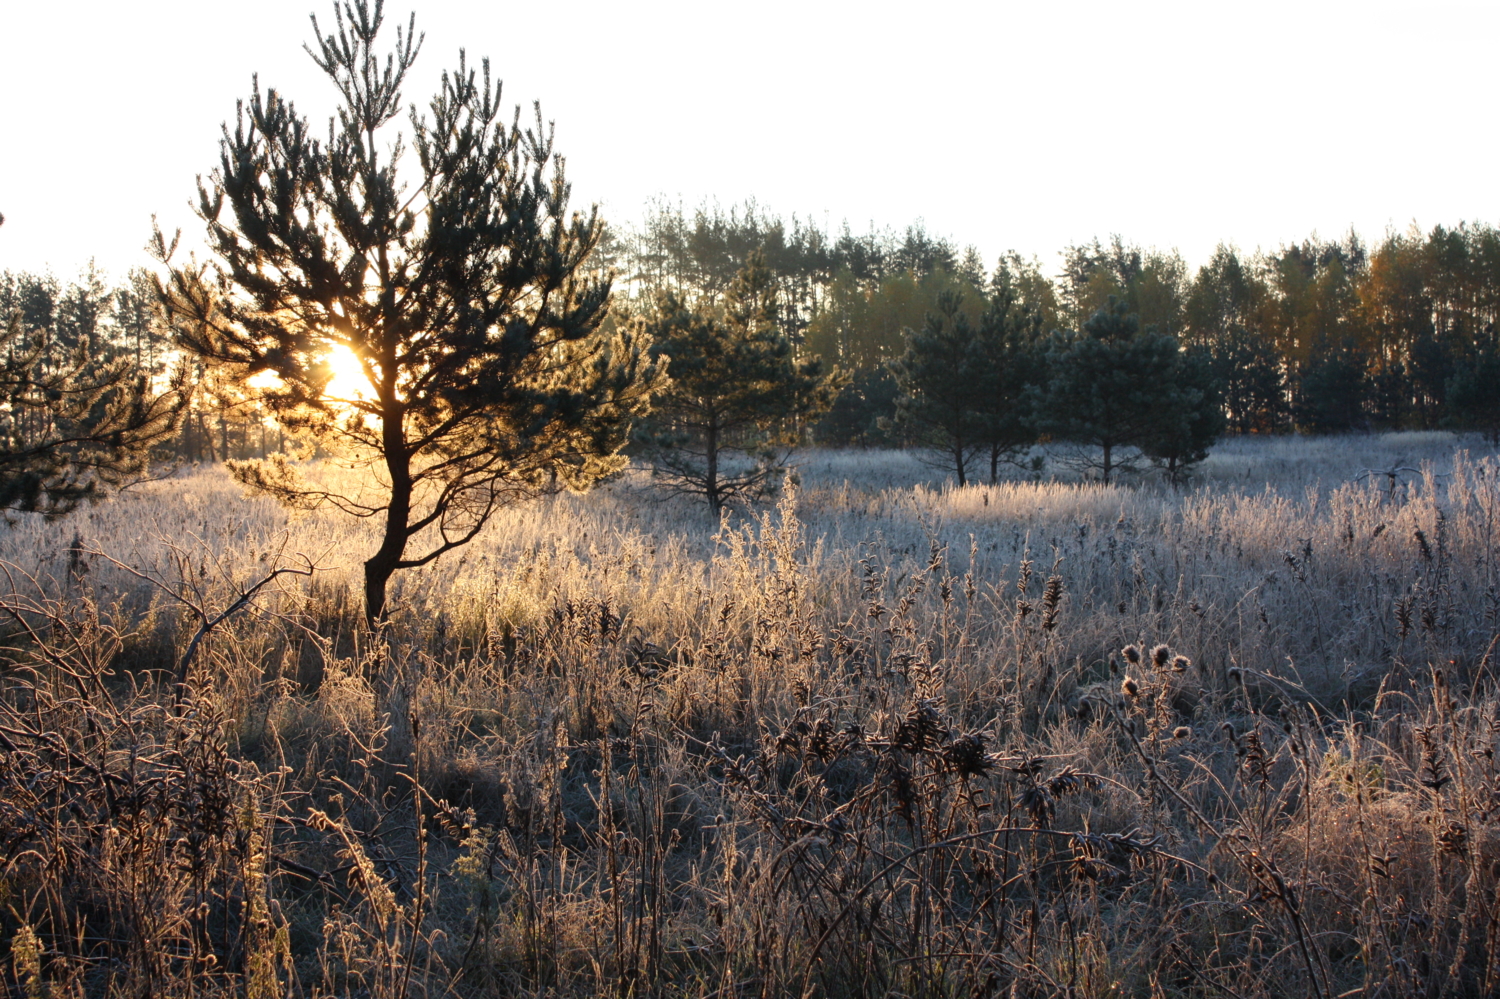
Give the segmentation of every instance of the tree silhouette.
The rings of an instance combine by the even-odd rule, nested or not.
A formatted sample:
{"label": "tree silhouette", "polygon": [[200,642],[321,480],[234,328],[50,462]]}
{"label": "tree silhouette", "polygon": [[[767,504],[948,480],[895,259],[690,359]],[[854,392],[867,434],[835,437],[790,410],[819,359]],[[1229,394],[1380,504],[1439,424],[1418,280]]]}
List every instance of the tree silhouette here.
{"label": "tree silhouette", "polygon": [[827,411],[848,379],[841,371],[827,367],[819,357],[797,358],[780,321],[776,282],[761,253],[754,252],[727,291],[723,309],[696,309],[669,295],[641,327],[654,341],[653,354],[668,360],[669,383],[655,400],[655,412],[639,436],[655,472],[673,491],[704,497],[716,515],[731,500],[756,496],[772,482],[809,422]]}
{"label": "tree silhouette", "polygon": [[1074,459],[1081,467],[1096,470],[1107,484],[1119,469],[1131,467],[1135,449],[1156,445],[1157,452],[1172,451],[1180,460],[1195,452],[1192,419],[1183,430],[1182,417],[1203,403],[1204,391],[1181,383],[1181,352],[1176,340],[1149,328],[1142,330],[1138,316],[1129,312],[1126,303],[1110,298],[1105,307],[1095,312],[1078,332],[1054,332],[1047,353],[1048,381],[1037,398],[1037,422],[1041,431],[1085,447]]}
{"label": "tree silhouette", "polygon": [[896,401],[897,421],[913,441],[933,455],[936,463],[954,470],[959,487],[971,481],[973,464],[981,455],[988,456],[991,482],[997,481],[999,462],[1012,459],[1035,442],[1028,385],[1038,376],[1036,338],[1039,317],[1022,307],[1017,295],[1000,288],[976,322],[961,311],[962,297],[949,291],[939,296],[936,311],[928,313],[922,329],[905,332],[906,350],[887,364],[900,391]]}
{"label": "tree silhouette", "polygon": [[0,512],[39,512],[53,518],[101,495],[101,487],[117,486],[146,470],[153,448],[175,432],[189,395],[182,373],[159,385],[127,356],[115,356],[88,337],[65,343],[57,333],[52,299],[46,296],[46,309],[26,309],[24,300],[0,318],[0,435]]}
{"label": "tree silhouette", "polygon": [[[569,187],[538,108],[534,124],[523,128],[520,108],[507,123],[487,60],[477,74],[461,54],[425,113],[409,113],[416,171],[403,170],[404,140],[387,136],[402,107],[401,86],[422,45],[412,19],[383,59],[373,48],[384,17],[380,0],[335,6],[336,29],[307,50],[343,98],[324,142],[278,91],[258,87],[223,132],[219,168],[199,186],[198,210],[215,260],[172,268],[160,289],[181,344],[210,361],[277,376],[261,394],[282,425],[376,468],[379,485],[374,493],[318,488],[283,458],[230,464],[240,481],[300,507],[324,506],[383,521],[381,544],[364,564],[365,614],[372,625],[385,616],[387,584],[397,570],[424,565],[472,539],[498,507],[560,487],[582,489],[621,468],[630,424],[647,409],[656,368],[628,335],[602,331],[611,284],[585,266],[604,232],[596,211],[568,214]],[[354,357],[369,388],[330,394],[332,352],[340,347]]]}
{"label": "tree silhouette", "polygon": [[67,350],[45,329],[27,330],[16,312],[0,335],[0,512],[39,512],[51,517],[61,515],[146,471],[154,447],[175,433],[187,398],[187,388],[181,376],[157,387],[125,357],[100,359],[83,345]]}

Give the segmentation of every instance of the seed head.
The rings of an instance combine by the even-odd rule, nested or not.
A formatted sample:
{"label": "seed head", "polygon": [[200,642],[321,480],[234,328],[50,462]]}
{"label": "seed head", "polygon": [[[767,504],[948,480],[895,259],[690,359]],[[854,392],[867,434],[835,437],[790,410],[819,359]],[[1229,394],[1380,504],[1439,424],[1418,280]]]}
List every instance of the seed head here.
{"label": "seed head", "polygon": [[1154,666],[1159,669],[1165,668],[1171,658],[1171,651],[1167,645],[1163,644],[1159,644],[1152,649],[1151,655]]}
{"label": "seed head", "polygon": [[1179,740],[1183,740],[1191,738],[1192,734],[1192,729],[1188,726],[1178,726],[1173,731],[1173,738]]}
{"label": "seed head", "polygon": [[1125,647],[1122,652],[1127,662],[1132,665],[1139,665],[1141,661],[1141,651],[1138,646],[1132,644]]}
{"label": "seed head", "polygon": [[1127,697],[1134,698],[1138,697],[1140,693],[1139,685],[1134,678],[1127,676],[1122,683],[1122,690]]}
{"label": "seed head", "polygon": [[1192,665],[1191,661],[1187,656],[1179,655],[1173,658],[1171,663],[1172,669],[1176,672],[1184,672]]}

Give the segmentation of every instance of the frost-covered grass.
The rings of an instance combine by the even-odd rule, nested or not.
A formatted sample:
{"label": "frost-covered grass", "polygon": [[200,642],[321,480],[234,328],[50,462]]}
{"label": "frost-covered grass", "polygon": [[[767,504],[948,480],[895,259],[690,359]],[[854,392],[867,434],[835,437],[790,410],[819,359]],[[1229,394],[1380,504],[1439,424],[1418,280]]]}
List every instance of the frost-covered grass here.
{"label": "frost-covered grass", "polygon": [[[6,825],[0,832],[89,859],[83,868],[12,865],[0,883],[14,900],[5,933],[36,931],[39,978],[66,988],[141,987],[130,962],[151,960],[174,991],[297,987],[310,994],[601,994],[761,995],[1490,994],[1500,980],[1493,652],[1500,613],[1500,465],[1475,439],[1411,435],[1227,440],[1182,490],[1147,476],[1106,487],[1056,472],[961,489],[911,455],[893,452],[808,452],[791,494],[719,521],[633,472],[586,495],[560,495],[503,510],[474,544],[399,578],[385,646],[359,631],[359,563],[374,547],[374,525],[330,514],[289,514],[206,467],[136,489],[60,522],[21,521],[0,539],[21,617],[35,626],[11,658],[41,665],[9,674],[7,733],[47,705],[76,749],[6,748],[8,815],[26,814],[26,766],[67,774],[78,788],[185,727],[239,762],[218,775],[225,848],[197,866],[172,866],[205,820],[168,809],[141,828],[73,800],[68,824]],[[169,672],[198,623],[171,591],[214,613],[274,568],[306,557],[316,574],[281,577],[207,639],[189,674],[196,712],[175,728],[131,720],[172,699]],[[409,781],[380,741],[382,707],[410,711],[425,839],[417,836]],[[146,937],[104,924],[90,891],[121,912],[147,903],[173,915]],[[110,852],[94,834],[110,824],[147,846]],[[62,665],[82,675],[113,665],[103,685],[58,686]],[[95,957],[122,947],[116,966],[71,951],[92,932]],[[178,757],[160,750],[158,772],[188,781]],[[106,743],[115,747],[94,770],[76,762]]]}

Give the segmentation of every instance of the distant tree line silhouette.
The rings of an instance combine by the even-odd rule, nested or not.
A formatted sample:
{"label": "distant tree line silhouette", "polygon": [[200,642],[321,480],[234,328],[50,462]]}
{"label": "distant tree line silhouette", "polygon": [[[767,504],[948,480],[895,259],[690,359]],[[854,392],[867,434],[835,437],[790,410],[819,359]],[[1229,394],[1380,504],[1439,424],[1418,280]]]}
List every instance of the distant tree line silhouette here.
{"label": "distant tree line silhouette", "polygon": [[[761,252],[780,289],[789,332],[803,351],[844,367],[853,382],[813,431],[821,444],[896,444],[922,437],[915,422],[893,419],[902,408],[896,370],[910,349],[960,321],[978,331],[986,312],[1022,312],[1039,342],[1057,331],[1080,332],[1099,311],[1137,316],[1140,330],[1173,339],[1190,362],[1186,375],[1214,398],[1223,430],[1238,434],[1444,428],[1481,430],[1500,443],[1500,335],[1500,230],[1486,223],[1388,233],[1372,248],[1353,233],[1334,241],[1315,237],[1249,255],[1225,243],[1194,273],[1178,253],[1144,249],[1119,238],[1065,247],[1056,274],[1035,259],[1008,252],[989,268],[976,250],[930,234],[920,222],[905,228],[829,232],[797,216],[787,220],[752,203],[730,207],[655,204],[642,225],[615,235],[612,262],[625,276],[623,307],[650,301],[661,292],[715,302],[753,251]],[[1033,402],[1049,393],[1050,376],[1032,370]],[[1033,421],[1056,434],[1067,430],[1044,412]]]}
{"label": "distant tree line silhouette", "polygon": [[[1119,237],[1064,247],[1057,269],[1010,251],[988,266],[977,250],[929,233],[920,221],[901,229],[829,229],[749,203],[691,209],[658,200],[639,224],[610,229],[587,266],[616,275],[611,324],[642,324],[683,373],[690,340],[755,328],[764,370],[780,370],[794,399],[781,406],[774,385],[749,386],[752,366],[717,361],[726,394],[756,399],[739,452],[770,460],[726,472],[760,484],[797,439],[832,446],[918,446],[964,481],[996,477],[1006,463],[1024,465],[1038,440],[1082,443],[1075,460],[1102,477],[1148,461],[1175,479],[1201,458],[1216,435],[1444,428],[1478,430],[1500,444],[1500,229],[1483,223],[1388,233],[1372,247],[1352,233],[1334,241],[1314,237],[1250,255],[1224,243],[1193,273],[1179,254],[1134,246]],[[281,451],[285,440],[256,391],[200,358],[181,354],[164,324],[151,273],[139,268],[112,284],[92,264],[70,282],[48,274],[0,271],[0,310],[13,352],[44,341],[55,351],[107,359],[143,385],[165,387],[174,369],[191,393],[183,412],[156,427],[149,444],[155,457],[192,461],[253,458]],[[704,461],[683,452],[681,391],[640,434],[640,454],[650,454],[669,479],[721,506],[720,484],[702,482]],[[751,277],[770,308],[749,323],[742,298]],[[17,433],[34,432],[38,416],[11,407]]]}

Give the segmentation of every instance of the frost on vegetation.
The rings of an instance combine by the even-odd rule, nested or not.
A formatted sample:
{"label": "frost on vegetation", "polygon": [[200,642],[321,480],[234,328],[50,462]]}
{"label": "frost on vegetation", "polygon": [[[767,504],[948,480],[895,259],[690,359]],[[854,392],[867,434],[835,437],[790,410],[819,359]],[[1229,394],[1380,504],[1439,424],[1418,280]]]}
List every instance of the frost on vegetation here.
{"label": "frost on vegetation", "polygon": [[[714,517],[627,477],[589,495],[545,498],[500,512],[473,545],[402,581],[387,648],[372,648],[358,627],[360,525],[243,499],[215,469],[143,488],[61,523],[23,522],[5,536],[8,665],[0,682],[0,806],[8,979],[21,994],[109,989],[391,995],[450,990],[463,994],[1065,994],[1493,994],[1500,982],[1497,639],[1500,463],[1429,440],[1236,442],[1221,449],[1192,489],[1031,481],[958,489],[920,479],[901,456],[813,454],[773,507]],[[183,705],[159,680],[192,629],[96,549],[131,565],[153,557],[170,538],[205,607],[221,607],[293,552],[326,567],[310,578],[285,577],[205,639]],[[394,661],[412,722],[414,756],[392,771],[371,686]],[[1420,469],[1392,488],[1357,471],[1400,464]]]}

